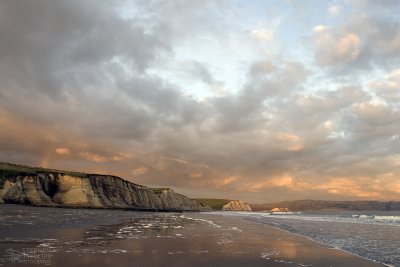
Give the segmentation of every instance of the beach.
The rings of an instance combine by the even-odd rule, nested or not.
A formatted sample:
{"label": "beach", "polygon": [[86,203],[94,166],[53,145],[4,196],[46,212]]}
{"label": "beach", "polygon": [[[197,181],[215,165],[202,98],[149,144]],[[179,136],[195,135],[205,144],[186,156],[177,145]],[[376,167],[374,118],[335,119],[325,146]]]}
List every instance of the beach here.
{"label": "beach", "polygon": [[286,231],[236,217],[210,213],[171,213],[139,212],[119,210],[91,210],[30,207],[18,205],[0,205],[0,266],[149,266],[307,266],[384,266],[339,250],[322,245],[302,236],[293,234]]}

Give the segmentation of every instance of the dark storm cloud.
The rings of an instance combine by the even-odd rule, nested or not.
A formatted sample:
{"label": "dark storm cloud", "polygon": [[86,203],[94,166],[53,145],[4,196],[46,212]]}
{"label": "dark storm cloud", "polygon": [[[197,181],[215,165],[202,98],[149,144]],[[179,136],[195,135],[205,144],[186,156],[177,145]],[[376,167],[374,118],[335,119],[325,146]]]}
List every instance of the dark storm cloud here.
{"label": "dark storm cloud", "polygon": [[[153,35],[146,34],[145,29],[131,20],[125,20],[118,16],[115,9],[109,4],[103,4],[93,1],[4,1],[1,6],[0,29],[3,40],[0,45],[0,57],[3,67],[3,81],[19,88],[27,90],[32,89],[49,94],[58,94],[60,90],[65,84],[75,80],[74,78],[86,79],[90,82],[97,78],[92,75],[88,77],[79,75],[79,72],[88,68],[95,72],[102,64],[114,59],[122,58],[125,63],[139,71],[143,71],[152,59],[157,56],[159,50],[167,48],[166,44]],[[23,84],[14,84],[20,80]]]}
{"label": "dark storm cloud", "polygon": [[[0,32],[4,41],[0,45],[2,92],[2,105],[31,118],[54,123],[82,124],[90,134],[119,137],[125,136],[138,137],[147,135],[156,124],[158,114],[167,114],[169,120],[190,120],[193,112],[189,111],[190,99],[186,105],[176,90],[164,88],[159,81],[146,77],[143,73],[151,62],[160,54],[169,51],[169,45],[157,37],[157,33],[148,34],[146,29],[133,19],[122,19],[117,13],[117,8],[109,4],[90,1],[7,1],[2,3],[0,21]],[[126,71],[135,73],[135,77],[126,82],[123,76]],[[129,88],[124,91],[133,99],[128,101],[119,93],[119,89]]]}
{"label": "dark storm cloud", "polygon": [[[168,51],[168,45],[158,38],[156,34],[147,34],[145,28],[136,24],[134,20],[124,20],[118,15],[115,7],[110,4],[91,1],[6,1],[1,4],[0,29],[2,41],[0,45],[0,76],[2,83],[1,91],[3,96],[0,101],[4,107],[26,116],[51,123],[67,124],[73,128],[73,124],[91,124],[97,120],[99,124],[106,125],[99,106],[108,111],[107,115],[113,115],[113,120],[107,120],[111,125],[114,121],[117,129],[122,125],[137,124],[143,126],[145,121],[151,121],[148,114],[136,107],[128,107],[126,102],[116,106],[115,100],[121,98],[114,90],[115,79],[119,79],[126,70],[139,74],[144,72],[149,64],[161,53]],[[104,90],[110,90],[105,95]]]}

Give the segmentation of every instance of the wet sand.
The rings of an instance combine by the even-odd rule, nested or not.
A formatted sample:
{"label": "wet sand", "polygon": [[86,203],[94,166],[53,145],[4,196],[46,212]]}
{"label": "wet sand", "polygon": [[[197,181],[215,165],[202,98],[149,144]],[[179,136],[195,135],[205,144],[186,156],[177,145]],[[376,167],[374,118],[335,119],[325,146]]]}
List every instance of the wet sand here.
{"label": "wet sand", "polygon": [[[237,218],[205,213],[126,213],[122,211],[111,218],[102,221],[102,214],[110,211],[91,211],[86,217],[93,217],[92,226],[87,222],[83,225],[77,215],[74,220],[60,225],[55,215],[54,223],[25,225],[16,223],[0,227],[0,265],[5,266],[114,266],[203,266],[293,266],[364,266],[362,267],[383,266],[347,253],[320,245],[304,237],[291,234],[282,230]],[[27,251],[34,256],[47,260],[47,262],[23,261],[22,250],[36,247],[37,251]],[[61,209],[48,209],[59,213],[62,218]],[[20,254],[20,262],[15,261]]]}

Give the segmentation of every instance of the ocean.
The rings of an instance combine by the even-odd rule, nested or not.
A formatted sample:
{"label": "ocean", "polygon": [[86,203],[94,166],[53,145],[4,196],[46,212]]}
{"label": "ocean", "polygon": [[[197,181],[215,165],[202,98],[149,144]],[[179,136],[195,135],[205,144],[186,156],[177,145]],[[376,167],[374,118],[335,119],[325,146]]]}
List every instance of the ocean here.
{"label": "ocean", "polygon": [[285,230],[289,232],[305,236],[319,243],[360,256],[367,259],[390,266],[400,266],[400,211],[326,211],[314,212],[300,212],[273,214],[258,212],[215,212],[218,214],[229,216],[240,217],[246,220],[256,222]]}
{"label": "ocean", "polygon": [[[269,214],[253,212],[204,212],[184,213],[142,212],[122,210],[72,209],[64,208],[52,208],[5,204],[0,206],[0,266],[53,266],[57,267],[86,266],[189,266],[193,267],[208,266],[229,267],[255,266],[300,266],[377,267],[383,263],[389,266],[400,266],[400,212],[315,212],[284,214]],[[370,260],[365,260],[340,251],[342,250]]]}

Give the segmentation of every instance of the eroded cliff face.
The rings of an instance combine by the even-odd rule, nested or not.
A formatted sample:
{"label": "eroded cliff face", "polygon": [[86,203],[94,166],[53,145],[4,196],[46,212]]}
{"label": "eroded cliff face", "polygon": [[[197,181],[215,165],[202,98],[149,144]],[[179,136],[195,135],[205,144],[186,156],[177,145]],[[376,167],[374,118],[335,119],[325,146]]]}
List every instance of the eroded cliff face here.
{"label": "eroded cliff face", "polygon": [[252,210],[249,204],[241,201],[230,201],[229,203],[223,206],[223,210],[234,211],[252,211]]}
{"label": "eroded cliff face", "polygon": [[95,175],[87,175],[87,177],[80,177],[62,174],[63,173],[40,173],[33,175],[24,175],[13,177],[0,177],[1,181],[0,186],[0,203],[7,203],[28,204],[38,206],[71,207],[100,208],[124,208],[142,210],[156,210],[179,211],[200,210],[201,206],[196,201],[176,193],[170,189],[154,190],[150,188],[132,183],[115,176]]}

